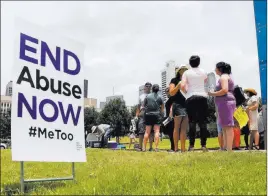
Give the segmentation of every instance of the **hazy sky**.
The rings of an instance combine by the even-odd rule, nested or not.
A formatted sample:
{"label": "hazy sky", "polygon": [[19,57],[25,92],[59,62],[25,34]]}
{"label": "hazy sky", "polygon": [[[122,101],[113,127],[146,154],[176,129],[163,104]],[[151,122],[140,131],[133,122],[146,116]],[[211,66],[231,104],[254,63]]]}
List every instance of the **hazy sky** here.
{"label": "hazy sky", "polygon": [[201,67],[208,72],[213,71],[217,62],[225,61],[231,64],[235,82],[243,87],[253,87],[260,93],[260,88],[257,49],[254,17],[253,2],[249,1],[241,1],[235,2],[229,1],[185,2],[181,1],[163,2],[140,1],[132,2],[48,2],[6,2],[1,2],[1,94],[5,94],[5,87],[12,76],[12,71],[14,51],[14,17],[20,17],[35,24],[49,28],[66,37],[70,37],[85,44],[86,48],[84,62],[86,79],[89,79],[89,97],[98,98],[98,108],[100,101],[105,101],[105,97],[112,95],[114,86],[116,94],[123,94],[127,105],[131,106],[138,102],[138,87],[148,81],[161,84],[161,72],[167,60],[174,60],[179,64],[188,63],[189,57],[193,54],[198,54],[201,58]]}

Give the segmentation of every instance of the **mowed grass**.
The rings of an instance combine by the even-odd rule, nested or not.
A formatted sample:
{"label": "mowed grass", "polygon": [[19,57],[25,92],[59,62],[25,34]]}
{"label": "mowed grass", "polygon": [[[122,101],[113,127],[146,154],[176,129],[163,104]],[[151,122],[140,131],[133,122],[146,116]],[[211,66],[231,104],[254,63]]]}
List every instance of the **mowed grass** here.
{"label": "mowed grass", "polygon": [[[139,152],[124,150],[94,149],[87,149],[87,163],[75,163],[76,177],[76,181],[66,181],[39,183],[30,183],[26,188],[26,193],[34,195],[77,195],[81,194],[92,195],[126,195],[130,194],[135,195],[208,195],[266,195],[266,153],[256,152],[235,152],[231,153],[223,152],[194,152],[181,154],[179,153],[172,154],[165,152]],[[1,194],[19,194],[20,183],[20,166],[19,162],[11,162],[11,150],[1,150]],[[71,175],[71,163],[41,163],[25,162],[25,179],[39,178],[62,177]],[[160,145],[163,145],[169,141],[163,141]]]}
{"label": "mowed grass", "polygon": [[[208,138],[207,141],[207,148],[213,149],[218,148],[219,148],[218,139],[216,138]],[[159,148],[162,149],[166,149],[166,150],[170,149],[170,140],[168,139],[163,139],[163,140],[159,142]],[[124,137],[120,138],[120,143],[129,143],[130,141],[129,137]],[[201,148],[200,139],[196,139],[195,144],[195,149],[199,149]],[[245,135],[241,135],[240,140],[240,145],[241,147],[245,147],[244,136]],[[189,144],[189,140],[186,140],[186,148],[188,148]],[[149,149],[149,141],[147,144],[147,149]],[[139,140],[137,137],[136,140],[137,144],[139,141]],[[131,145],[131,149],[135,148],[134,147],[134,145]],[[113,138],[110,140],[114,141],[117,139]],[[129,146],[130,145],[126,144],[126,147],[129,148]],[[179,149],[180,147],[180,141],[179,143]],[[154,148],[154,145],[153,146]]]}

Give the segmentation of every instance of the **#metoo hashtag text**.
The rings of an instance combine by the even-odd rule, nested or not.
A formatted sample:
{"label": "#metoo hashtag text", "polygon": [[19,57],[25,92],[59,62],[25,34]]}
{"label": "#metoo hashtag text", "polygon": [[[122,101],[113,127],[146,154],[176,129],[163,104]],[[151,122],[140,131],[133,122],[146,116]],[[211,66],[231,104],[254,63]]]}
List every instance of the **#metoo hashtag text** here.
{"label": "#metoo hashtag text", "polygon": [[39,127],[32,127],[32,125],[29,129],[29,136],[31,137],[35,137],[49,139],[66,140],[72,141],[73,139],[73,134],[70,133],[68,134],[60,130],[56,129],[52,131],[47,131],[47,129],[45,128],[43,129]]}

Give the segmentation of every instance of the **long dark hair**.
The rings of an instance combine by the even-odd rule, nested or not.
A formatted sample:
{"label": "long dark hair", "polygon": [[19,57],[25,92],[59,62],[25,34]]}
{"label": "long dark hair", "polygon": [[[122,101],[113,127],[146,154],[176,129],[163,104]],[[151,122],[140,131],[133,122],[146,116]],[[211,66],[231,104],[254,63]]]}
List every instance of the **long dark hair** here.
{"label": "long dark hair", "polygon": [[181,76],[178,70],[175,77],[175,78],[179,80],[180,82],[181,80]]}
{"label": "long dark hair", "polygon": [[216,64],[216,68],[223,74],[231,74],[231,68],[230,64],[224,62],[220,62]]}

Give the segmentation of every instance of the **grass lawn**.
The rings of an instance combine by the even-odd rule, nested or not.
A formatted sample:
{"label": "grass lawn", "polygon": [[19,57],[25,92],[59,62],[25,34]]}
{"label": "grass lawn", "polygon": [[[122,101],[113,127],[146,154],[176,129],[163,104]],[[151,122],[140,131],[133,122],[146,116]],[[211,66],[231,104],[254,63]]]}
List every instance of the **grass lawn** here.
{"label": "grass lawn", "polygon": [[[87,149],[87,163],[76,163],[76,182],[68,181],[37,183],[28,184],[26,191],[29,194],[47,195],[64,194],[72,195],[84,194],[109,195],[113,194],[122,195],[131,194],[135,195],[140,194],[155,195],[159,194],[163,195],[174,194],[178,195],[185,194],[191,195],[198,194],[205,195],[209,194],[214,195],[266,195],[266,153],[256,152],[235,152],[231,153],[223,152],[213,152],[207,153],[195,152],[180,154],[181,153],[172,154],[165,152],[139,152],[123,150],[93,149]],[[9,194],[7,193],[19,194],[20,180],[20,166],[19,162],[11,162],[11,150],[1,150],[1,194]],[[41,163],[25,162],[25,178],[65,177],[71,175],[71,163]],[[167,140],[160,144],[169,148]],[[210,139],[211,146],[215,139]]]}
{"label": "grass lawn", "polygon": [[[216,138],[208,138],[207,141],[207,147],[210,148],[219,148],[218,139]],[[163,139],[159,144],[159,148],[162,149],[170,149],[170,143],[169,139]],[[129,137],[123,137],[121,138],[120,139],[120,143],[125,143],[129,143],[130,141]],[[200,139],[196,139],[195,146],[196,149],[200,149],[201,147],[200,143]],[[245,146],[244,137],[244,135],[241,135],[240,142],[241,142],[240,146]],[[186,140],[186,149],[188,149],[189,144],[189,140]],[[138,140],[140,139],[136,138],[136,142],[140,141]],[[149,147],[149,143],[148,141],[147,148],[148,149]],[[115,141],[115,138],[110,139],[114,141]],[[128,148],[129,148],[128,144],[125,146]],[[132,144],[131,149],[133,149],[134,144],[133,146]],[[180,147],[180,142],[179,144],[179,149]],[[154,148],[154,145],[153,146]]]}

